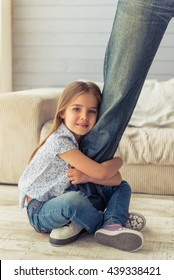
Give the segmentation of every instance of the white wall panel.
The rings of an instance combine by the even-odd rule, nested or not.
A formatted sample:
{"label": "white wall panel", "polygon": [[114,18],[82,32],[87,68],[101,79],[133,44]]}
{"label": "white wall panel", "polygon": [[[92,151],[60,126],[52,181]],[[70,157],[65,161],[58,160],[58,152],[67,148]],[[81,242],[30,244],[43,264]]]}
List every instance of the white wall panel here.
{"label": "white wall panel", "polygon": [[[116,0],[13,0],[13,86],[15,90],[26,88],[59,86],[63,86],[70,82],[80,78],[101,81],[103,80],[103,63],[105,50],[109,37],[115,13],[117,2]],[[149,73],[148,78],[155,78],[161,80],[165,80],[174,76],[174,21],[172,20],[168,28]]]}
{"label": "white wall panel", "polygon": [[11,16],[11,0],[0,0],[0,93],[3,92],[8,92],[12,90],[12,45]]}

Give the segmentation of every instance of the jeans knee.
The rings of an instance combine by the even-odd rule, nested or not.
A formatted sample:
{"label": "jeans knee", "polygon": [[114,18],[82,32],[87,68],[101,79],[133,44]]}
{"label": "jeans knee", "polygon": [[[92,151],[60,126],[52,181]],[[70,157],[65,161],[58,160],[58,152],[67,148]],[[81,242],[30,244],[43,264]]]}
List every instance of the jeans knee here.
{"label": "jeans knee", "polygon": [[122,181],[122,184],[121,182],[120,187],[124,188],[125,192],[129,195],[131,195],[131,188],[127,181]]}
{"label": "jeans knee", "polygon": [[66,206],[68,206],[70,210],[71,209],[75,209],[75,208],[77,209],[83,207],[84,203],[87,199],[84,194],[78,191],[79,192],[72,191],[74,192],[70,192],[66,193],[65,202]]}

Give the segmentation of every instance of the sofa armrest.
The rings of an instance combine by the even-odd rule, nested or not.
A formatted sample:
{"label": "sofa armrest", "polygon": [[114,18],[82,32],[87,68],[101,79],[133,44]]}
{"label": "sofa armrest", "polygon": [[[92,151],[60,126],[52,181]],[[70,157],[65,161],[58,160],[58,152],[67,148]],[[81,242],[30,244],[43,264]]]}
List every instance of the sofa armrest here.
{"label": "sofa armrest", "polygon": [[0,94],[0,168],[0,183],[9,183],[16,184],[25,168],[30,155],[39,142],[42,126],[48,121],[53,118],[56,110],[58,97],[61,92],[62,92],[63,88],[46,88],[42,89],[34,89]]}

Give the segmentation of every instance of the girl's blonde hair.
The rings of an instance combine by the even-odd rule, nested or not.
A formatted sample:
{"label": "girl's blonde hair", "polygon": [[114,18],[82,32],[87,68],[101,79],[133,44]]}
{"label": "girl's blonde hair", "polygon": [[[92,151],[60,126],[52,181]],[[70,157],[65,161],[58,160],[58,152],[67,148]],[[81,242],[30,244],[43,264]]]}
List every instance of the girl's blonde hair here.
{"label": "girl's blonde hair", "polygon": [[36,148],[31,155],[29,161],[29,163],[38,150],[46,141],[49,136],[58,129],[62,122],[63,121],[60,115],[65,111],[68,105],[74,97],[78,97],[82,94],[91,93],[95,96],[98,102],[98,107],[101,101],[101,92],[99,88],[95,83],[91,82],[88,82],[76,81],[72,83],[71,83],[67,86],[65,88],[59,98],[55,115],[52,126],[45,138]]}

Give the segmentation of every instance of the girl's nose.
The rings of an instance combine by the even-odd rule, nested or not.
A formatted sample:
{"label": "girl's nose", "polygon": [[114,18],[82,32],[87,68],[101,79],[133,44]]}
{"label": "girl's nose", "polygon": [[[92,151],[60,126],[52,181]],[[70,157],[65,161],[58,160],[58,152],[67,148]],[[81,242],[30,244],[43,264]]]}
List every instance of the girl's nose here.
{"label": "girl's nose", "polygon": [[87,120],[88,118],[87,113],[83,113],[81,116],[82,121],[83,120]]}

